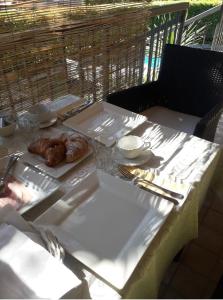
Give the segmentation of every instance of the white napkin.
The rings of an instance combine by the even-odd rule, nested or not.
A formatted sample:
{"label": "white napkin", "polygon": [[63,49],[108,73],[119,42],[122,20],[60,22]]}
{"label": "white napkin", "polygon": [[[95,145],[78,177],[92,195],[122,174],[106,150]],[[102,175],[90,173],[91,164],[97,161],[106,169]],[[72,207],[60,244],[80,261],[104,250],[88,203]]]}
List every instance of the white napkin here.
{"label": "white napkin", "polygon": [[1,224],[0,227],[0,298],[59,298],[71,289],[80,284],[80,282],[74,274],[61,263],[53,257],[42,247],[34,242],[23,233],[11,225],[5,224]]}
{"label": "white napkin", "polygon": [[3,222],[4,223],[11,225],[12,225],[24,233],[36,243],[44,247],[45,246],[43,241],[40,236],[36,232],[32,232],[34,231],[31,225],[27,222],[21,216],[12,206],[8,205],[7,205],[0,209],[0,226]]}
{"label": "white napkin", "polygon": [[[57,299],[59,298],[72,289],[80,287],[81,282],[71,271],[60,262],[52,256],[39,244],[39,240],[34,233],[31,232],[32,228],[28,223],[11,208],[7,207],[0,210],[0,298],[53,298]],[[27,233],[25,234],[19,230],[25,231]]]}
{"label": "white napkin", "polygon": [[65,113],[71,109],[74,107],[72,106],[77,106],[84,102],[78,97],[71,94],[69,94],[58,98],[53,101],[48,103],[48,106],[50,110],[59,114],[61,114]]}

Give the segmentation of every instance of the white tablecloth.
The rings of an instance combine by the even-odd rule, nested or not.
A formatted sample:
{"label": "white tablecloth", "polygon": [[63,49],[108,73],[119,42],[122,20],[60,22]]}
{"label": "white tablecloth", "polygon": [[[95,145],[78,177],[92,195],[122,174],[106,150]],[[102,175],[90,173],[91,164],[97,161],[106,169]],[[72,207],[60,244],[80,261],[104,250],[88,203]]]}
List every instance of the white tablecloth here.
{"label": "white tablecloth", "polygon": [[[157,297],[158,289],[163,275],[168,266],[173,258],[182,247],[189,241],[197,236],[198,222],[198,210],[201,205],[214,174],[219,160],[220,154],[219,146],[201,139],[152,123],[147,122],[136,129],[134,133],[142,136],[150,142],[154,157],[145,167],[164,176],[175,177],[190,184],[192,188],[185,202],[177,208],[169,216],[166,222],[152,243],[127,284],[123,290],[119,291],[115,291],[96,278],[86,271],[89,282],[91,297],[109,297],[146,298],[153,298]],[[60,179],[62,184],[59,196],[68,191],[76,184],[95,169],[95,162],[93,156],[82,163],[72,171]],[[1,142],[8,146],[11,151],[18,150],[25,151],[27,142],[19,136],[14,136],[14,139],[2,139]],[[28,219],[33,220],[59,198],[54,197],[28,212],[25,216]],[[46,132],[55,133],[55,128],[52,128]],[[67,130],[61,124],[58,128],[61,130]],[[72,258],[69,258],[69,264],[72,265]]]}

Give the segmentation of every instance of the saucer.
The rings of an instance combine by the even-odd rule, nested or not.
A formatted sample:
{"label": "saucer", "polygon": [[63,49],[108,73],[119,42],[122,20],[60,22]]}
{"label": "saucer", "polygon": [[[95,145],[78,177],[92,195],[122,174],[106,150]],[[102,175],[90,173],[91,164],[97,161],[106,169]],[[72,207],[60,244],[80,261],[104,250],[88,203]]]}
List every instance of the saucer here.
{"label": "saucer", "polygon": [[128,166],[139,166],[144,164],[150,160],[152,158],[153,154],[149,149],[142,152],[142,154],[137,157],[133,159],[129,159],[124,157],[119,151],[117,148],[114,148],[114,153],[113,151],[112,156],[113,160],[117,162],[118,164]]}
{"label": "saucer", "polygon": [[45,122],[41,122],[39,126],[40,129],[46,128],[51,126],[55,124],[57,121],[57,117],[54,118],[49,121]]}

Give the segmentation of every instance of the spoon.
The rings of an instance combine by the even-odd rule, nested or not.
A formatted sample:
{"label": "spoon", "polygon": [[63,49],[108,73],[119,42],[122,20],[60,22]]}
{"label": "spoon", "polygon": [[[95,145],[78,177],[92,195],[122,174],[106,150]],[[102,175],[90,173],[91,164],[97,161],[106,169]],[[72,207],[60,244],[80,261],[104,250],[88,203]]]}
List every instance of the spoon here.
{"label": "spoon", "polygon": [[6,168],[6,170],[3,176],[0,180],[0,193],[4,191],[5,183],[6,180],[11,169],[14,165],[17,160],[18,160],[19,156],[12,155],[9,160],[8,164]]}

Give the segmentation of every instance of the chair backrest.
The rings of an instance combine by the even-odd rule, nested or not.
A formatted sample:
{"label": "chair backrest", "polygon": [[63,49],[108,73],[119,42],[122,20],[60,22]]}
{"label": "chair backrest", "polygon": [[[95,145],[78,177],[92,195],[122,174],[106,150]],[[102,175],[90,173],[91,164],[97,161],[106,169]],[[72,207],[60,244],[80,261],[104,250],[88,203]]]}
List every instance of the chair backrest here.
{"label": "chair backrest", "polygon": [[223,100],[223,53],[212,51],[176,45],[172,45],[166,44],[162,59],[159,77],[159,81],[162,88],[162,93],[165,98],[166,105],[170,108],[181,112],[202,117],[213,108],[213,106]]}

